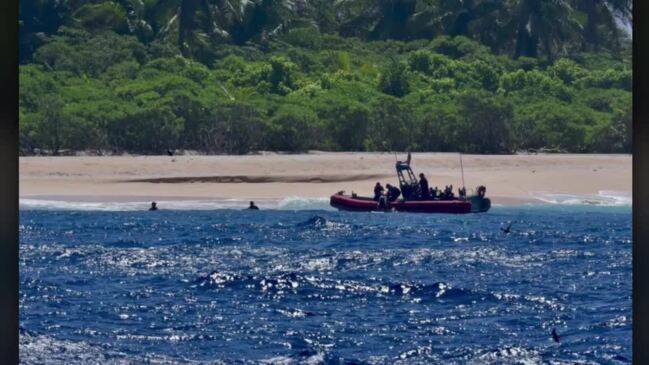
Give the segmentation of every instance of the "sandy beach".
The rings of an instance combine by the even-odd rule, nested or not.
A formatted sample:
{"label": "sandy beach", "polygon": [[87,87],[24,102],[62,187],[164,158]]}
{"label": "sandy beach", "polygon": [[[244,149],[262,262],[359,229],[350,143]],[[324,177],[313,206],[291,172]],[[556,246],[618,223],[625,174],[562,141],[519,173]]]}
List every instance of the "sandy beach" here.
{"label": "sandy beach", "polygon": [[[297,155],[274,154],[239,156],[121,156],[99,157],[20,157],[20,198],[71,201],[115,201],[186,200],[219,199],[279,199],[289,197],[322,198],[341,190],[353,191],[361,195],[371,195],[373,185],[378,181],[384,183],[397,183],[394,167],[395,155],[387,153],[312,153]],[[487,186],[487,194],[495,204],[511,204],[535,201],[538,196],[549,193],[558,194],[587,195],[607,191],[631,193],[632,162],[631,155],[607,155],[539,154],[532,155],[463,155],[464,177],[468,189],[481,185]],[[442,153],[415,153],[412,162],[413,171],[425,173],[432,187],[453,184],[455,191],[462,183],[459,155]]]}

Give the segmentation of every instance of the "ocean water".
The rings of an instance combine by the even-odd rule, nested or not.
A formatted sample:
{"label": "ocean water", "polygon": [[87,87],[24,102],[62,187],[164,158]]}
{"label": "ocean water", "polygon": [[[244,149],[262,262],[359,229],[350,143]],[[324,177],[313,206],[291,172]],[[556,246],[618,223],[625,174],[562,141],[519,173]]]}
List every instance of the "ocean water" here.
{"label": "ocean water", "polygon": [[[631,208],[623,207],[541,205],[494,207],[489,213],[472,215],[433,215],[337,212],[323,209],[242,211],[236,210],[200,210],[120,211],[116,209],[23,209],[20,213],[20,360],[25,364],[427,364],[625,364],[631,362],[632,310]],[[556,328],[561,343],[552,341],[551,328]],[[500,230],[512,222],[509,235]]]}

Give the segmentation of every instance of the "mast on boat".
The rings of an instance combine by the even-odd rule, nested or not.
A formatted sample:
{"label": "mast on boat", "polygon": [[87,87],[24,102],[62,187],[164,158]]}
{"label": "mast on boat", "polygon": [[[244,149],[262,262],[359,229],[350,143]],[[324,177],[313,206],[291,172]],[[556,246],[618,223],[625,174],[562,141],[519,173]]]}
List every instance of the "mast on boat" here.
{"label": "mast on boat", "polygon": [[463,154],[459,153],[461,169],[462,183],[463,184],[462,186],[463,190],[465,188],[465,184],[463,168],[462,155]]}

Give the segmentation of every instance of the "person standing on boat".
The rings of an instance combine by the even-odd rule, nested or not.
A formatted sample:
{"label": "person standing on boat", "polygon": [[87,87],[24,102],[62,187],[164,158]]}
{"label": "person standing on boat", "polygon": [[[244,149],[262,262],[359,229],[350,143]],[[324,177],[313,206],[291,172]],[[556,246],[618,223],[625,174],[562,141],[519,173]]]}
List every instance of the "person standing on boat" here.
{"label": "person standing on boat", "polygon": [[381,182],[377,182],[374,188],[374,199],[375,201],[379,201],[381,196],[383,193],[385,189],[383,187],[380,183]]}
{"label": "person standing on boat", "polygon": [[401,193],[401,191],[396,187],[389,184],[386,184],[388,199],[388,201],[392,202],[396,200],[398,200],[397,199]]}
{"label": "person standing on boat", "polygon": [[429,186],[428,182],[423,173],[418,174],[420,178],[419,182],[421,195],[421,200],[425,200],[429,199]]}

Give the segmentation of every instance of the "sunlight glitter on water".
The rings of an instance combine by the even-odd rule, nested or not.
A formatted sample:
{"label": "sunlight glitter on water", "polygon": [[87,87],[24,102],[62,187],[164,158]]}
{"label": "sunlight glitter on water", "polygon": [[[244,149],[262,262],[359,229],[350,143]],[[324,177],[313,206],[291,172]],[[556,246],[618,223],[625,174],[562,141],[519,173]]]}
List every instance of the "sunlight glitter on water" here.
{"label": "sunlight glitter on water", "polygon": [[[325,211],[182,211],[137,212],[21,211],[20,248],[21,292],[21,361],[26,364],[51,363],[153,363],[357,363],[380,364],[461,363],[512,364],[545,362],[558,363],[627,363],[631,356],[631,221],[628,207],[496,207],[490,213],[472,216],[393,214],[354,214]],[[554,327],[562,337],[561,347],[555,345],[548,333]],[[501,233],[500,226],[513,222],[511,234]]]}

